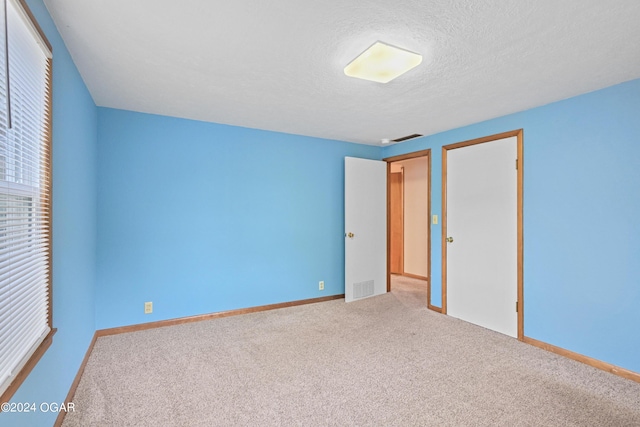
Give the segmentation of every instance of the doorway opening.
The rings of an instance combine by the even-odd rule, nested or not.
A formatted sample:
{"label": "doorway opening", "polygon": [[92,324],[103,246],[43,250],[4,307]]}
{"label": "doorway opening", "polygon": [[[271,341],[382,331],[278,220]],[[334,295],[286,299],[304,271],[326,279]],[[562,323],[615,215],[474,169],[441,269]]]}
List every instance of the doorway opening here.
{"label": "doorway opening", "polygon": [[417,305],[438,309],[431,306],[430,282],[431,260],[430,228],[431,224],[431,149],[384,159],[387,163],[387,292],[393,292],[404,304],[412,306]]}

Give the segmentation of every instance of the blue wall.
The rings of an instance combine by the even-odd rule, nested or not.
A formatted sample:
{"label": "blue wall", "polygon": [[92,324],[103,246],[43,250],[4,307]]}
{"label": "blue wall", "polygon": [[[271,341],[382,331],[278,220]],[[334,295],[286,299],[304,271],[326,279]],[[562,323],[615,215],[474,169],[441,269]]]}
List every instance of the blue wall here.
{"label": "blue wall", "polygon": [[[375,147],[111,109],[99,108],[99,177],[97,325],[98,329],[344,293],[344,231],[343,208],[344,156],[379,158],[380,149]],[[143,315],[144,301],[154,302],[154,314]],[[318,291],[319,280],[325,280],[325,291]]]}
{"label": "blue wall", "polygon": [[[54,327],[59,328],[52,345],[14,396],[12,402],[62,402],[67,394],[95,330],[95,295],[97,174],[97,109],[41,0],[27,0],[28,4],[53,47],[54,54],[53,81],[53,303]],[[23,426],[44,426],[53,424],[58,414],[37,412],[30,414],[0,413],[0,425]]]}
{"label": "blue wall", "polygon": [[[432,148],[432,213],[441,215],[441,146],[448,144],[522,128],[524,132],[524,246],[525,335],[546,342],[635,371],[640,373],[640,308],[640,132],[640,79],[519,113],[389,147],[383,148],[383,158],[428,148]],[[432,295],[434,305],[441,305],[441,225],[432,226]]]}

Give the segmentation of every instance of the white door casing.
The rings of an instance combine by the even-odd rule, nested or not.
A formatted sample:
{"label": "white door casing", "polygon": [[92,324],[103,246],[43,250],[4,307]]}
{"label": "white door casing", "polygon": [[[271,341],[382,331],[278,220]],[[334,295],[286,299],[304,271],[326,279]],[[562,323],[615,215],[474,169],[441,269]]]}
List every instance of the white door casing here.
{"label": "white door casing", "polygon": [[446,243],[446,284],[447,314],[513,337],[518,337],[518,319],[516,309],[518,294],[518,181],[516,165],[518,141],[516,136],[507,138],[446,150],[446,211],[447,237],[454,241]]}
{"label": "white door casing", "polygon": [[345,298],[346,302],[386,293],[387,287],[387,167],[386,162],[357,158],[345,157]]}

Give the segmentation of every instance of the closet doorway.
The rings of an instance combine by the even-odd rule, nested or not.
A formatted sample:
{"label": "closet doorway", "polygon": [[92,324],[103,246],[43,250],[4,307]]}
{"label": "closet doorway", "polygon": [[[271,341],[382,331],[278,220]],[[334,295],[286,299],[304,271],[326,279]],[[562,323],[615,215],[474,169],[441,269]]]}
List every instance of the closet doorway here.
{"label": "closet doorway", "polygon": [[523,232],[522,217],[523,195],[523,132],[522,129],[444,146],[443,151],[443,210],[442,214],[443,292],[443,313],[510,336],[523,339]]}

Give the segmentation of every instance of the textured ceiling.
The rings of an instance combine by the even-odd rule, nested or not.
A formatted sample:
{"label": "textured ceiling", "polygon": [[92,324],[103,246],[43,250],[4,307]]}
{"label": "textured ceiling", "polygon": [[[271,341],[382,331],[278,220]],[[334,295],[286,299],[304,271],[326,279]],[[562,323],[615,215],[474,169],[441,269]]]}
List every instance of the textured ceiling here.
{"label": "textured ceiling", "polygon": [[[493,0],[410,0],[394,2],[387,0],[334,0],[312,1],[288,0],[253,1],[161,0],[44,0],[97,105],[289,133],[378,145],[381,138],[395,139],[414,132],[427,135],[538,106],[640,77],[640,0],[549,0],[523,1]],[[422,65],[386,85],[344,76],[343,67],[377,39],[424,55]]]}

